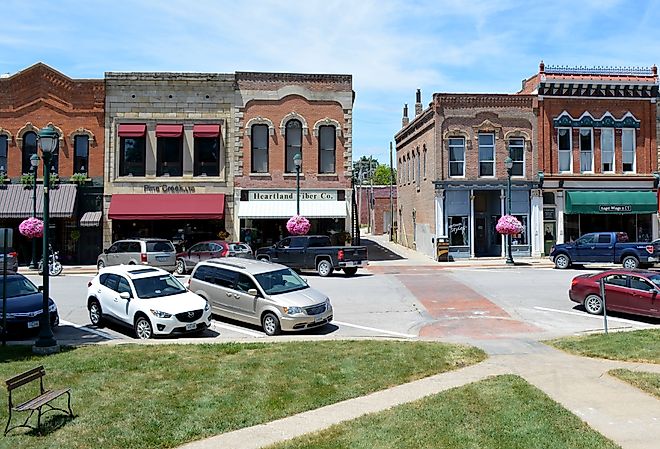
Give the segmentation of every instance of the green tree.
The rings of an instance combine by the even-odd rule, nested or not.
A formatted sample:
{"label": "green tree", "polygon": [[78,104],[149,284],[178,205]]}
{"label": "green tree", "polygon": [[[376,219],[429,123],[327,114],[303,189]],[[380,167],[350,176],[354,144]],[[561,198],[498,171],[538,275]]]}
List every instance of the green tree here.
{"label": "green tree", "polygon": [[373,180],[374,185],[385,185],[396,184],[396,169],[393,168],[391,172],[389,166],[384,164],[379,164],[374,173]]}

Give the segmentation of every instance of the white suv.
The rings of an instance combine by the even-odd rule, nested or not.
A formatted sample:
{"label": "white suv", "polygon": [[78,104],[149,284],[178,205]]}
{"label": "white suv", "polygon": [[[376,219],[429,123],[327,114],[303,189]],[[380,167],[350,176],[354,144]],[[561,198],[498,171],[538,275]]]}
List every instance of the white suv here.
{"label": "white suv", "polygon": [[171,274],[159,268],[139,266],[122,265],[102,269],[88,284],[87,306],[92,325],[102,327],[104,320],[110,320],[133,327],[138,339],[148,339],[155,335],[192,332],[201,332],[211,324],[211,311],[208,302],[203,298],[189,291]]}

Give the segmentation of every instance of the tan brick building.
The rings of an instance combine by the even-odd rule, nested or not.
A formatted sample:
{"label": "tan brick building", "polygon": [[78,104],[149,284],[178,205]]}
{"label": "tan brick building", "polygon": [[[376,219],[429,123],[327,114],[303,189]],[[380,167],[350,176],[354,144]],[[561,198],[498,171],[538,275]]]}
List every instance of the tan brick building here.
{"label": "tan brick building", "polygon": [[248,241],[255,246],[270,244],[287,235],[286,222],[296,211],[296,190],[297,174],[293,156],[300,154],[302,161],[300,176],[300,214],[311,220],[311,233],[331,234],[350,230],[352,158],[352,112],[354,96],[351,75],[236,72],[237,92],[234,132],[237,146],[233,159],[235,180],[235,229],[241,241]]}
{"label": "tan brick building", "polygon": [[[20,183],[29,181],[22,175],[33,173],[29,158],[34,154],[42,155],[36,139],[41,128],[51,124],[59,135],[58,147],[53,158],[51,170],[59,175],[59,180],[51,191],[51,222],[55,228],[51,232],[51,241],[64,263],[89,263],[95,260],[101,247],[98,229],[102,195],[104,139],[104,111],[105,89],[103,79],[73,79],[42,63],[38,63],[13,75],[0,78],[0,170],[7,179],[0,192],[0,214],[1,226],[17,228],[20,221],[32,215],[32,189],[27,189]],[[31,244],[16,231],[14,245],[18,251],[20,263],[26,263],[31,257]],[[41,188],[43,173],[41,163],[38,171],[37,216],[41,217],[43,192]],[[70,179],[75,173],[80,178],[76,183]]]}

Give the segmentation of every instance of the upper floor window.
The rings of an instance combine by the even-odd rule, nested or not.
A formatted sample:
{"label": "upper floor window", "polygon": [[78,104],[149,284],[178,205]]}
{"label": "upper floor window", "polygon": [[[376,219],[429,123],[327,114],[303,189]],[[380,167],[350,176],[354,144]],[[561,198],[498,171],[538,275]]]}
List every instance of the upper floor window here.
{"label": "upper floor window", "polygon": [[0,135],[0,172],[6,174],[8,170],[7,160],[8,148],[8,135]]}
{"label": "upper floor window", "polygon": [[269,169],[269,143],[268,139],[269,127],[265,124],[254,124],[251,129],[251,173],[268,173]]}
{"label": "upper floor window", "polygon": [[412,155],[411,174],[412,175],[411,178],[412,182],[415,182],[416,166],[416,161],[415,152],[413,152]]}
{"label": "upper floor window", "polygon": [[219,176],[220,168],[220,142],[219,137],[194,137],[194,167],[193,172],[194,176]]}
{"label": "upper floor window", "polygon": [[462,138],[450,138],[448,144],[449,142],[449,177],[465,177],[465,139],[461,137]]}
{"label": "upper floor window", "polygon": [[319,127],[319,173],[335,173],[336,145],[336,130],[334,126],[323,125]]}
{"label": "upper floor window", "polygon": [[614,128],[601,128],[601,171],[604,173],[610,173],[615,171],[615,160]]}
{"label": "upper floor window", "polygon": [[572,143],[571,128],[558,128],[558,152],[559,172],[572,172]]}
{"label": "upper floor window", "polygon": [[593,148],[592,129],[580,129],[579,132],[580,140],[579,138],[580,152],[580,173],[589,172],[593,172]]}
{"label": "upper floor window", "polygon": [[59,158],[60,142],[60,138],[56,139],[56,145],[54,151],[52,152],[50,166],[50,173],[57,175],[59,174]]}
{"label": "upper floor window", "polygon": [[423,175],[426,180],[427,174],[426,168],[427,164],[427,151],[426,146],[424,146],[423,151]]}
{"label": "upper floor window", "polygon": [[511,138],[509,141],[509,155],[513,162],[511,170],[511,176],[518,176],[522,177],[525,173],[525,164],[524,155],[525,143],[524,138]]}
{"label": "upper floor window", "polygon": [[294,156],[299,153],[302,158],[302,125],[300,121],[294,119],[288,121],[286,125],[285,139],[286,143],[285,164],[285,173],[296,173],[296,167],[294,161]]}
{"label": "upper floor window", "polygon": [[635,129],[625,128],[622,131],[622,150],[623,172],[636,172],[635,143]]}
{"label": "upper floor window", "polygon": [[25,174],[30,173],[32,169],[30,161],[31,156],[37,153],[37,134],[31,131],[27,132],[23,135],[22,156],[22,173]]}
{"label": "upper floor window", "polygon": [[145,139],[146,128],[146,124],[120,124],[118,129],[119,141],[119,176],[145,176],[146,146],[146,137]]}
{"label": "upper floor window", "polygon": [[89,136],[85,135],[75,135],[74,138],[74,173],[87,173],[89,169]]}
{"label": "upper floor window", "polygon": [[410,183],[414,181],[413,163],[414,161],[414,152],[413,155],[412,161],[411,162],[411,158],[409,153],[407,160],[408,172],[408,182]]}
{"label": "upper floor window", "polygon": [[156,125],[157,149],[156,176],[183,176],[183,129],[182,125]]}
{"label": "upper floor window", "polygon": [[494,176],[495,172],[494,170],[495,160],[495,138],[494,134],[478,134],[479,150],[479,176]]}
{"label": "upper floor window", "polygon": [[421,186],[420,185],[421,179],[421,160],[419,150],[417,153],[416,173],[416,179],[417,187]]}

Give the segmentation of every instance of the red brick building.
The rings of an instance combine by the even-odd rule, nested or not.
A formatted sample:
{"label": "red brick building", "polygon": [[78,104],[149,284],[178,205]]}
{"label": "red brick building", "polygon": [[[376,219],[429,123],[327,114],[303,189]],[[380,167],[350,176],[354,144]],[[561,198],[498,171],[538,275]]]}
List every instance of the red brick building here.
{"label": "red brick building", "polygon": [[[396,226],[397,196],[397,191],[396,186],[378,185],[370,186],[366,184],[361,186],[356,186],[360,226],[368,226],[371,230],[371,234],[384,234],[389,233],[391,226],[391,210],[394,210],[394,226]],[[390,188],[393,193],[390,198]]]}
{"label": "red brick building", "polygon": [[[59,144],[54,156],[51,170],[59,175],[59,181],[51,191],[51,214],[56,230],[51,234],[54,248],[59,250],[64,262],[79,263],[95,260],[101,249],[98,226],[100,218],[104,164],[104,109],[105,93],[104,80],[72,79],[44,64],[38,63],[11,76],[0,78],[0,170],[7,179],[0,190],[0,218],[3,226],[17,228],[20,221],[32,215],[32,189],[25,189],[21,182],[31,183],[23,175],[32,173],[30,158],[32,154],[42,154],[37,148],[37,133],[43,127],[51,124],[59,134]],[[21,262],[29,261],[31,254],[31,245],[16,232],[14,238]],[[41,216],[42,188],[37,188],[37,216]],[[40,185],[43,171],[41,164],[37,176]],[[70,180],[74,174],[87,179]]]}
{"label": "red brick building", "polygon": [[239,99],[235,107],[237,146],[234,163],[235,171],[235,231],[241,241],[248,241],[257,246],[272,243],[287,235],[286,222],[296,211],[296,189],[297,175],[294,157],[298,153],[302,160],[300,175],[300,214],[311,220],[311,234],[332,234],[350,230],[352,158],[352,110],[354,97],[351,75],[302,74],[235,72]]}
{"label": "red brick building", "polygon": [[587,232],[600,231],[626,231],[631,239],[647,240],[658,236],[657,214],[658,152],[656,141],[656,99],[658,95],[657,68],[589,68],[550,67],[541,63],[537,74],[525,81],[521,92],[536,94],[538,98],[539,169],[543,179],[544,226],[545,253],[556,242],[570,241]]}

